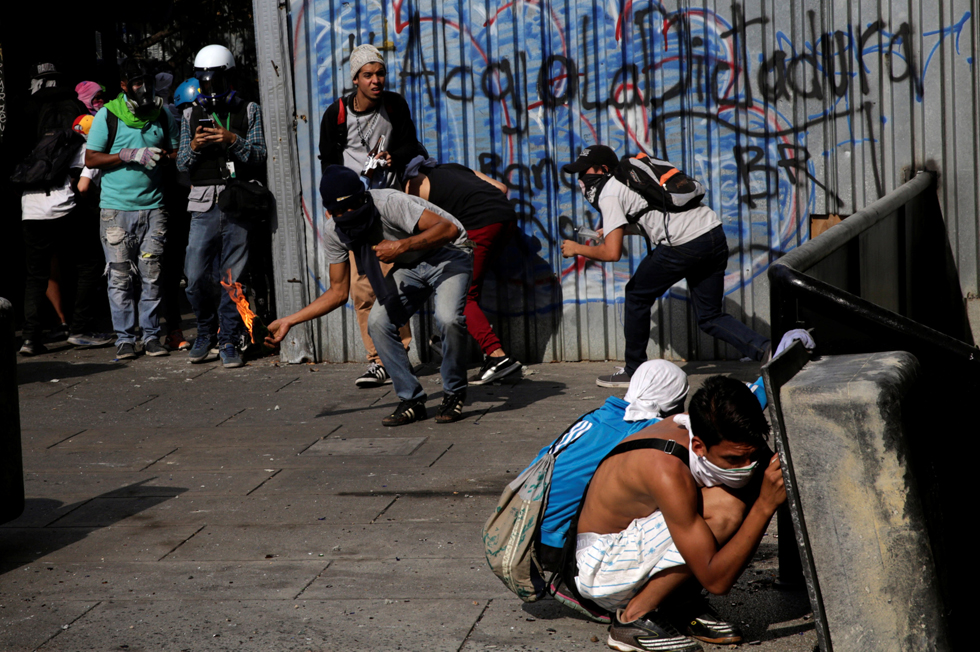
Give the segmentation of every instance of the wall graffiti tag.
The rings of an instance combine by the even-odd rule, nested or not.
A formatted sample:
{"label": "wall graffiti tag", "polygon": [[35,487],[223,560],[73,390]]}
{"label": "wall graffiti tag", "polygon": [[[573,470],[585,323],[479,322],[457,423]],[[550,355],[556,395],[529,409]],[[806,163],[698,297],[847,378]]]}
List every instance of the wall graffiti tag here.
{"label": "wall graffiti tag", "polygon": [[[319,116],[339,95],[351,91],[346,59],[354,43],[374,43],[387,54],[389,87],[408,98],[423,143],[438,160],[461,162],[507,183],[511,200],[522,215],[522,242],[498,276],[496,305],[488,308],[503,318],[529,313],[573,321],[579,341],[603,339],[604,345],[570,347],[568,335],[538,347],[553,359],[617,357],[615,327],[586,325],[588,304],[602,304],[615,318],[625,282],[647,249],[640,237],[628,240],[629,255],[617,264],[561,259],[559,242],[577,226],[598,227],[598,217],[559,168],[587,145],[602,141],[622,154],[642,152],[668,159],[706,183],[708,204],[722,216],[731,251],[725,291],[759,331],[767,328],[767,289],[754,287],[773,259],[805,241],[810,213],[850,213],[894,186],[895,171],[883,160],[883,130],[896,118],[882,96],[917,104],[927,100],[929,77],[939,74],[936,55],[948,40],[958,54],[960,37],[973,29],[971,12],[962,10],[949,25],[926,29],[905,18],[878,16],[856,22],[830,21],[822,3],[808,1],[779,18],[749,12],[744,3],[672,8],[661,2],[519,1],[441,3],[400,0],[359,3],[306,0],[293,2],[290,14],[297,71],[297,112],[308,117],[299,130],[304,200],[310,232],[315,235],[322,210],[315,192],[319,166],[315,160]],[[663,355],[715,357],[692,343],[677,346],[678,333],[660,333]],[[860,158],[864,172],[858,187],[840,182],[835,168],[842,157]],[[664,300],[670,311],[688,312],[682,283]],[[973,65],[965,54],[945,65]]]}

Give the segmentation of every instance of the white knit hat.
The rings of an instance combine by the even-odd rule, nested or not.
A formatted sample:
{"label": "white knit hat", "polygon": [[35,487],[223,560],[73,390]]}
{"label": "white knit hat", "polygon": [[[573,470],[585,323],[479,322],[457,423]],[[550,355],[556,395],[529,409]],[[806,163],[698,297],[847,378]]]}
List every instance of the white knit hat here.
{"label": "white knit hat", "polygon": [[350,62],[351,79],[355,79],[358,73],[363,66],[370,63],[380,63],[384,68],[385,64],[380,51],[375,46],[368,44],[364,44],[356,47],[351,53]]}

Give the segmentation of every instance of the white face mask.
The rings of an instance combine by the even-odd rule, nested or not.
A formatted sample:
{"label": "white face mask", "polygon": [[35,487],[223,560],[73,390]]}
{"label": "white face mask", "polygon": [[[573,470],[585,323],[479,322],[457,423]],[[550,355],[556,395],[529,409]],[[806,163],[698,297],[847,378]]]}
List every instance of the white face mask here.
{"label": "white face mask", "polygon": [[674,416],[675,422],[689,430],[689,468],[697,484],[702,487],[712,487],[722,484],[733,489],[738,489],[747,485],[751,480],[758,463],[754,462],[748,466],[728,469],[719,467],[705,458],[694,453],[693,446],[694,435],[691,427],[689,415]]}

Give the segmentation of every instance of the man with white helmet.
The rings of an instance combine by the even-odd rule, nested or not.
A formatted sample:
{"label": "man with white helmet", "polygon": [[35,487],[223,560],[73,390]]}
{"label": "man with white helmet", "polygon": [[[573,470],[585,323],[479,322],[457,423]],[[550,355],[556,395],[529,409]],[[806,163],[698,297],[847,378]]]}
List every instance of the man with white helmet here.
{"label": "man with white helmet", "polygon": [[233,179],[248,181],[260,177],[267,154],[259,104],[238,97],[233,85],[235,62],[232,53],[222,45],[208,45],[199,51],[195,59],[195,75],[201,84],[197,104],[183,114],[177,165],[178,169],[189,173],[191,186],[187,209],[192,214],[185,261],[186,293],[197,318],[197,337],[189,353],[189,362],[203,362],[216,344],[225,368],[239,367],[244,364],[236,343],[245,329],[236,307],[227,293],[220,290],[212,271],[216,263],[223,279],[238,282],[248,262],[248,234],[252,225],[245,214],[232,215],[219,208],[219,197]]}
{"label": "man with white helmet", "polygon": [[[397,93],[385,90],[386,67],[380,51],[373,45],[364,44],[353,49],[350,56],[350,73],[355,91],[327,107],[321,121],[319,147],[322,172],[328,165],[342,165],[361,175],[366,187],[373,189],[397,187],[406,166],[419,152],[417,133],[407,102]],[[351,297],[369,364],[367,371],[354,382],[362,388],[379,387],[391,381],[368,331],[368,318],[376,299],[367,275],[354,264],[351,277]],[[399,331],[403,346],[407,350],[412,339],[409,324],[404,324]],[[383,273],[388,274],[391,265],[382,264]]]}

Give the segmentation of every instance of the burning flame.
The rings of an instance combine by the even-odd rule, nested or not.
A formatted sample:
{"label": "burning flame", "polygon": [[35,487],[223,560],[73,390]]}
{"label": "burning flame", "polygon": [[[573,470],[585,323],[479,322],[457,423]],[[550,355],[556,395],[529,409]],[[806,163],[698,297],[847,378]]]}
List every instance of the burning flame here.
{"label": "burning flame", "polygon": [[243,322],[249,333],[252,343],[255,343],[253,328],[253,321],[257,315],[251,310],[247,299],[240,283],[232,281],[232,273],[230,269],[226,271],[227,277],[227,281],[223,279],[220,282],[236,305]]}

